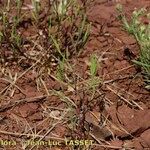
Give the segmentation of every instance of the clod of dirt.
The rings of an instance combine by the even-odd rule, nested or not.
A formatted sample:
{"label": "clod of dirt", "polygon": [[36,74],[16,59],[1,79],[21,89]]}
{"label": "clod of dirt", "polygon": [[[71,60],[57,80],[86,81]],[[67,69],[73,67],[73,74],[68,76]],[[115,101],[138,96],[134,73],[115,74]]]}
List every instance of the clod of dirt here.
{"label": "clod of dirt", "polygon": [[149,148],[150,146],[150,129],[146,130],[146,131],[142,133],[140,137],[142,137],[140,138],[144,140],[142,141],[146,141],[145,142]]}
{"label": "clod of dirt", "polygon": [[120,147],[122,147],[123,143],[124,142],[118,139],[115,139],[109,142],[111,146]]}
{"label": "clod of dirt", "polygon": [[28,106],[33,110],[37,110],[39,106],[38,105],[37,103],[29,103]]}
{"label": "clod of dirt", "polygon": [[149,128],[150,126],[150,111],[148,109],[142,110],[134,110],[130,108],[125,105],[118,107],[118,110],[114,108],[110,108],[108,112],[110,115],[114,124],[122,127],[127,131],[126,133],[118,133],[116,132],[115,134],[123,138],[123,137],[127,137],[128,135],[127,132],[129,133],[136,137],[142,134],[142,132]]}
{"label": "clod of dirt", "polygon": [[115,9],[111,7],[109,7],[102,5],[98,5],[94,6],[91,10],[90,8],[88,13],[89,15],[89,20],[93,22],[96,22],[101,24],[103,19],[104,22],[105,21],[109,19],[107,18],[109,18],[113,15],[111,14],[115,14]]}
{"label": "clod of dirt", "polygon": [[53,87],[54,90],[58,91],[63,90],[67,90],[67,86],[65,86],[65,85],[58,82],[56,82]]}
{"label": "clod of dirt", "polygon": [[127,44],[131,45],[136,43],[136,41],[134,37],[130,36],[129,36],[126,34],[123,35],[119,38],[126,44]]}
{"label": "clod of dirt", "polygon": [[111,135],[111,133],[106,126],[102,127],[99,125],[99,123],[100,113],[95,111],[91,113],[86,113],[85,119],[87,123],[91,126],[91,130],[90,133],[92,136],[92,137],[94,136],[97,141],[105,140],[106,139],[110,137]]}
{"label": "clod of dirt", "polygon": [[133,141],[133,145],[134,149],[141,150],[144,148],[142,146],[139,139],[138,138]]}
{"label": "clod of dirt", "polygon": [[44,118],[43,117],[41,113],[36,113],[34,114],[30,116],[29,115],[29,120],[34,121],[40,121]]}
{"label": "clod of dirt", "polygon": [[19,111],[21,115],[21,117],[25,118],[29,116],[30,115],[34,114],[38,108],[38,104],[25,104],[19,107]]}
{"label": "clod of dirt", "polygon": [[130,65],[129,64],[126,60],[121,61],[117,60],[116,61],[114,65],[115,69],[119,70],[124,68]]}

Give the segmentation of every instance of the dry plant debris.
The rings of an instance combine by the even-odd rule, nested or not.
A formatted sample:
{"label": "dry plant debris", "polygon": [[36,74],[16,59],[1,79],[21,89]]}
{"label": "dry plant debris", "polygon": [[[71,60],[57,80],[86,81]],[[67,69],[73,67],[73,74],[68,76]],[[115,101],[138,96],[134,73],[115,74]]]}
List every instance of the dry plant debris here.
{"label": "dry plant debris", "polygon": [[99,0],[47,0],[43,1],[39,0],[8,0],[4,1],[0,0],[0,149],[39,150],[110,150],[114,149],[123,150],[146,150],[150,149],[150,119],[149,67],[149,32],[147,28],[150,24],[148,16],[150,8],[148,1],[144,0],[140,1],[128,0],[117,1]]}

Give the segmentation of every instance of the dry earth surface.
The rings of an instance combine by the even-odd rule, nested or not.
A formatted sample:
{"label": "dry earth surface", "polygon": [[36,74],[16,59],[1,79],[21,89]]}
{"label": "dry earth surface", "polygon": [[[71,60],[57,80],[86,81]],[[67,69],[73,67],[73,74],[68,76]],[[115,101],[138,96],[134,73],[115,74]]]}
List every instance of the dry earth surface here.
{"label": "dry earth surface", "polygon": [[[95,53],[99,58],[100,66],[97,75],[102,79],[103,83],[99,88],[101,95],[97,98],[102,100],[101,101],[96,99],[92,103],[89,110],[85,113],[86,124],[82,124],[81,108],[75,108],[75,113],[69,114],[67,112],[67,105],[56,95],[48,95],[47,97],[44,87],[37,91],[36,76],[33,71],[29,71],[20,78],[17,81],[14,93],[8,91],[4,96],[3,91],[9,84],[8,82],[0,79],[0,132],[0,139],[8,141],[16,141],[17,145],[6,145],[0,144],[0,150],[14,150],[32,149],[43,150],[61,150],[78,149],[109,150],[114,149],[125,150],[129,149],[136,150],[150,150],[150,92],[144,88],[144,83],[139,68],[132,63],[132,59],[137,59],[139,52],[139,48],[134,37],[133,37],[123,30],[121,22],[117,18],[116,4],[119,3],[123,4],[126,13],[129,17],[134,9],[144,7],[149,9],[150,5],[149,0],[94,0],[87,5],[87,15],[89,20],[92,24],[91,29],[91,34],[82,54],[78,58],[76,57],[71,58],[70,62],[76,66],[75,69],[77,73],[85,79],[87,78],[88,60],[91,54]],[[76,146],[72,146],[64,144],[50,147],[45,145],[37,147],[37,144],[33,147],[30,145],[26,147],[21,143],[34,137],[38,139],[44,140],[63,141],[65,138],[70,139],[89,139],[94,140],[94,144],[88,147]],[[91,95],[80,92],[78,96],[73,90],[61,85],[51,77],[47,75],[43,80],[45,81],[47,89],[51,90],[55,89],[56,91],[63,90],[64,94],[68,97],[78,106],[78,101],[83,96],[83,105],[86,105],[86,99]],[[36,35],[36,31],[27,18],[26,27],[20,27],[20,31],[24,37],[28,37]],[[68,119],[71,115],[80,118],[78,124],[79,131],[78,129],[72,131],[69,127],[68,122],[60,119],[63,115]],[[18,67],[15,63],[10,66],[9,67],[13,73],[18,72],[24,72],[26,67],[28,68],[31,66],[28,61],[24,66]],[[81,129],[80,125],[85,127],[87,122],[90,127],[89,135],[85,136]],[[105,116],[104,126],[100,126],[99,122],[100,115]],[[101,102],[104,102],[104,108],[100,109]],[[26,0],[25,3],[30,5],[30,1]],[[44,7],[46,2],[42,2]]]}

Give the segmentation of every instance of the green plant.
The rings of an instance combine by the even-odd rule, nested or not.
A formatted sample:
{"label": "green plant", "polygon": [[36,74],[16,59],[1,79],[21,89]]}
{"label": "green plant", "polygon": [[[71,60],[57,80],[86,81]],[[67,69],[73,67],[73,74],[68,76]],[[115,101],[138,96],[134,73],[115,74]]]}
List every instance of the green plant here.
{"label": "green plant", "polygon": [[[5,57],[5,51],[3,47],[5,44],[9,52],[9,58],[13,59],[18,60],[18,58],[26,59],[27,58],[30,62],[34,63],[37,59],[41,61],[37,67],[38,72],[41,68],[44,74],[47,70],[53,70],[57,69],[62,71],[62,66],[57,67],[57,62],[54,68],[52,63],[61,61],[65,59],[65,61],[74,56],[78,56],[82,52],[83,48],[87,41],[90,34],[90,28],[91,24],[89,23],[85,12],[85,8],[84,4],[79,5],[78,1],[74,0],[67,0],[63,1],[59,0],[53,1],[52,0],[51,5],[47,6],[46,5],[47,9],[43,9],[41,5],[39,0],[32,0],[31,12],[25,13],[26,12],[24,8],[22,10],[23,1],[19,0],[16,0],[15,3],[12,3],[8,0],[1,12],[0,24],[2,24],[2,29],[0,33],[0,38],[2,50],[1,51],[1,57]],[[30,35],[24,38],[24,33],[30,32],[29,27],[30,27],[37,33],[36,36],[30,37]],[[9,13],[6,9],[7,6],[9,6]],[[28,32],[24,32],[24,28],[26,28]],[[60,73],[57,73],[57,77],[58,75],[60,79]],[[14,12],[13,11],[14,6],[16,11]],[[28,45],[28,50],[26,49],[26,45]],[[14,55],[11,57],[12,51]],[[13,12],[13,16],[12,17],[11,12]],[[3,59],[6,61],[9,59]],[[23,45],[27,42],[28,44]],[[52,62],[52,58],[54,61]]]}
{"label": "green plant", "polygon": [[53,44],[56,50],[56,54],[57,52],[63,59],[63,53],[61,51],[60,45],[61,47],[60,39],[55,38],[51,35],[50,34],[51,41],[52,39],[52,44]]}
{"label": "green plant", "polygon": [[0,32],[0,44],[2,42],[3,38],[3,34],[4,33]]}
{"label": "green plant", "polygon": [[97,88],[101,82],[101,79],[100,81],[99,77],[96,76],[99,66],[98,58],[97,58],[95,54],[92,54],[90,58],[90,73],[89,74],[90,76],[88,80],[88,89],[92,89],[92,93],[94,97],[94,95],[96,90],[96,86]]}
{"label": "green plant", "polygon": [[20,0],[16,0],[17,12],[17,19],[19,20],[21,13],[22,1]]}
{"label": "green plant", "polygon": [[[8,12],[3,11],[1,14],[1,20],[2,30],[0,32],[0,42],[3,43],[3,42],[8,44],[12,49],[15,54],[17,50],[18,51],[21,47],[22,42],[21,35],[18,33],[17,28],[18,25],[20,20],[19,15],[17,15],[11,18],[11,22],[9,21],[10,19],[8,13]],[[18,2],[19,4],[19,1]]]}
{"label": "green plant", "polygon": [[32,4],[33,8],[32,15],[34,19],[36,22],[37,24],[39,19],[40,5],[40,0],[32,0]]}
{"label": "green plant", "polygon": [[6,30],[8,26],[8,19],[7,12],[3,11],[5,12],[2,12],[1,18],[2,22],[2,31],[5,35],[6,31]]}
{"label": "green plant", "polygon": [[98,66],[98,61],[96,55],[93,54],[91,57],[90,62],[90,75],[93,79],[95,77],[97,72]]}
{"label": "green plant", "polygon": [[74,0],[66,0],[64,1],[57,1],[53,2],[52,7],[52,11],[50,16],[49,17],[48,29],[49,33],[48,32],[50,44],[51,43],[52,43],[55,50],[56,55],[58,55],[61,57],[65,56],[67,58],[72,56],[72,54],[80,54],[81,51],[83,47],[87,41],[90,33],[90,25],[87,20],[87,18],[83,9],[83,6],[79,6],[79,4]]}
{"label": "green plant", "polygon": [[142,19],[142,17],[147,17],[145,18],[149,19],[150,14],[143,8],[139,10],[135,10],[132,14],[130,21],[128,21],[124,13],[123,14],[123,9],[121,5],[117,5],[117,9],[120,14],[119,16],[123,23],[124,28],[129,32],[129,34],[135,35],[134,36],[136,40],[139,45],[140,49],[140,53],[139,60],[133,60],[134,63],[142,67],[144,76],[147,83],[148,83],[146,87],[146,88],[150,89],[150,24],[145,24],[141,21]]}
{"label": "green plant", "polygon": [[22,38],[21,37],[17,31],[17,27],[18,21],[17,17],[14,17],[13,20],[13,27],[12,25],[10,40],[12,48],[14,52],[14,54],[18,51],[20,50],[22,42]]}
{"label": "green plant", "polygon": [[65,72],[65,60],[64,57],[62,61],[60,60],[59,59],[59,63],[57,67],[56,74],[57,79],[61,81],[64,81],[65,77],[64,78]]}
{"label": "green plant", "polygon": [[54,3],[53,7],[55,11],[58,15],[58,16],[63,17],[65,14],[66,16],[67,10],[68,5],[69,7],[69,1],[67,0],[61,0],[58,2],[59,1],[54,1]]}

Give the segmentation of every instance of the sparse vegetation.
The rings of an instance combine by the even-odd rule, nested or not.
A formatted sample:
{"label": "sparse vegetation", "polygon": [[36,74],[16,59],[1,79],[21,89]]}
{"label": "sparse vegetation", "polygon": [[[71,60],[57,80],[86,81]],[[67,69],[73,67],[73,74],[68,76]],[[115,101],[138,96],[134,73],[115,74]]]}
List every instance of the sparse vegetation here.
{"label": "sparse vegetation", "polygon": [[[32,8],[31,15],[35,19],[31,22],[36,29],[39,36],[37,37],[38,41],[35,43],[39,47],[43,47],[39,53],[39,49],[35,48],[34,51],[37,57],[34,56],[34,60],[42,57],[41,62],[44,66],[50,62],[51,58],[55,58],[59,59],[65,57],[65,58],[72,57],[72,55],[76,55],[80,53],[88,38],[90,30],[90,25],[87,20],[84,10],[84,6],[79,6],[78,2],[74,0],[58,1],[53,1],[51,5],[48,9],[48,11],[45,17],[48,19],[44,24],[44,27],[41,23],[41,19],[39,13],[44,13],[40,5],[40,1],[32,0],[32,5],[31,10]],[[17,9],[15,17],[7,15],[12,11],[12,8],[10,7],[6,9],[5,8],[1,10],[1,23],[2,29],[0,35],[1,46],[7,43],[7,47],[12,51],[14,55],[19,57],[23,55],[27,58],[31,58],[24,48],[25,44],[24,43],[28,42],[33,43],[29,37],[24,38],[19,30],[23,23],[23,19],[25,19],[25,15],[24,15],[21,7],[23,3],[20,1],[16,1]],[[10,2],[8,2],[7,7],[10,6]],[[27,24],[31,24],[28,21]],[[5,57],[4,55],[1,56]],[[40,27],[40,32],[39,30]]]}
{"label": "sparse vegetation", "polygon": [[[107,1],[103,2],[83,0],[8,0],[4,1],[0,0],[0,148],[5,149],[34,150],[60,149],[67,150],[76,150],[115,149],[138,149],[133,146],[132,142],[137,141],[142,134],[142,142],[144,141],[143,134],[148,131],[150,125],[147,121],[149,118],[148,107],[146,110],[145,99],[150,97],[147,89],[141,87],[143,80],[140,73],[135,77],[136,71],[135,67],[122,50],[125,46],[124,37],[129,35],[118,27],[119,22],[114,14],[116,0],[112,2]],[[140,48],[140,56],[138,60],[133,60],[134,63],[142,67],[142,72],[147,83],[146,88],[149,88],[149,35],[149,25],[140,23],[141,17],[145,17],[147,12],[143,9],[134,12],[132,18],[128,20],[122,10],[122,6],[118,4],[118,10],[125,29],[136,38],[137,44],[133,38],[134,46],[138,47],[137,42]],[[138,116],[143,116],[144,123],[136,124]],[[123,32],[123,38],[119,37]],[[127,127],[131,124],[131,128]],[[137,132],[135,129],[135,123]],[[134,96],[141,95],[138,97]]]}

